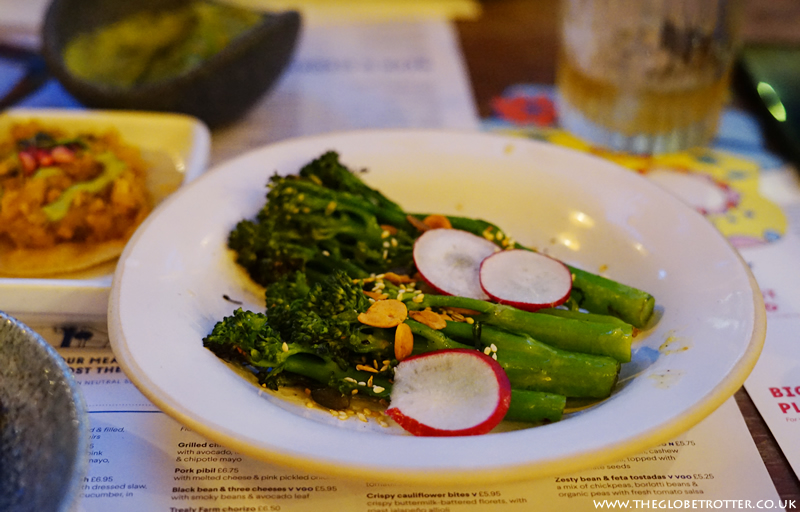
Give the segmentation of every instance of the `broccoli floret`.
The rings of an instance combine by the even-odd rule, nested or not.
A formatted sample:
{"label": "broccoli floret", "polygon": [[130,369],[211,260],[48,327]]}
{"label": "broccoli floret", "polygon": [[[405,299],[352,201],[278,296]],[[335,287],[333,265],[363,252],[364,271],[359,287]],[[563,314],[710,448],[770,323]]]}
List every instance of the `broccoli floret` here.
{"label": "broccoli floret", "polygon": [[211,333],[203,339],[204,346],[212,351],[219,357],[228,361],[241,363],[252,368],[255,373],[273,378],[280,374],[288,358],[299,353],[310,352],[309,348],[299,345],[290,346],[282,340],[279,334],[269,325],[267,317],[264,313],[251,312],[238,308],[229,316],[225,317],[215,325]]}
{"label": "broccoli floret", "polygon": [[[339,269],[354,278],[361,278],[393,268],[404,269],[411,266],[413,241],[417,233],[402,210],[365,184],[354,174],[339,164],[335,153],[328,153],[318,160],[325,163],[305,167],[305,176],[271,176],[267,201],[254,220],[242,220],[229,235],[228,246],[237,253],[237,262],[246,269],[253,280],[266,286],[288,273],[299,270],[305,272],[314,281]],[[328,182],[337,188],[327,187]]]}
{"label": "broccoli floret", "polygon": [[366,185],[360,177],[340,163],[338,152],[329,151],[302,168],[299,173],[301,177],[309,179],[329,189],[348,193],[360,197],[376,207],[388,217],[389,212],[401,218],[405,217],[405,212],[398,204],[384,196],[381,192]]}
{"label": "broccoli floret", "polygon": [[[257,373],[260,382],[272,388],[297,383],[297,375],[311,378],[343,392],[351,392],[357,382],[364,382],[373,375],[356,369],[357,365],[369,361],[391,359],[393,351],[393,330],[375,328],[361,324],[357,316],[369,308],[369,299],[364,295],[360,284],[342,272],[337,272],[316,283],[309,283],[304,273],[296,272],[288,275],[266,288],[267,313],[256,313],[238,309],[230,316],[217,323],[210,334],[203,339],[204,345],[225,360],[242,364]],[[380,396],[390,387],[387,374],[380,378],[385,381]],[[371,390],[361,390],[373,394]]]}
{"label": "broccoli floret", "polygon": [[304,273],[298,272],[286,276],[266,289],[267,316],[271,325],[290,343],[308,347],[316,354],[334,359],[343,369],[352,364],[356,354],[370,353],[372,357],[380,359],[387,357],[392,348],[392,332],[382,329],[377,329],[361,324],[357,316],[369,308],[370,303],[360,284],[341,271],[337,271],[310,285]]}

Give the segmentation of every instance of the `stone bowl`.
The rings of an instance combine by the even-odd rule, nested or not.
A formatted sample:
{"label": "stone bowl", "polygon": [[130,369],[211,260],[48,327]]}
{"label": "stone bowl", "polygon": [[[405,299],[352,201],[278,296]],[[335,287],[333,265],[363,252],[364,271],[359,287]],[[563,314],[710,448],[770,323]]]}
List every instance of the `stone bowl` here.
{"label": "stone bowl", "polygon": [[44,339],[22,323],[0,311],[0,510],[8,512],[66,512],[74,509],[87,472],[89,452],[89,422],[85,404],[79,387],[66,363]]}
{"label": "stone bowl", "polygon": [[87,107],[114,110],[135,110],[179,112],[197,117],[213,128],[233,122],[247,112],[274,84],[291,60],[301,28],[301,16],[295,11],[264,13],[259,23],[198,66],[186,72],[162,81],[127,87],[116,87],[83,79],[72,73],[65,64],[63,54],[66,45],[76,36],[143,11],[157,12],[177,6],[189,0],[132,0],[118,1],[96,0],[52,0],[46,11],[41,33],[42,53],[49,71],[71,95]]}

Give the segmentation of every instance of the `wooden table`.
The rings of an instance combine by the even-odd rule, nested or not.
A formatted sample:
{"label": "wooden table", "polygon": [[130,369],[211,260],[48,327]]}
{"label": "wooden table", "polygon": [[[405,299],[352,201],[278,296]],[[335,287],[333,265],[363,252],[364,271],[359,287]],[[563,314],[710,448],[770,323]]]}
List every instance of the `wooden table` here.
{"label": "wooden table", "polygon": [[[558,2],[554,0],[483,0],[483,16],[478,20],[458,21],[457,26],[480,115],[484,117],[491,115],[490,102],[492,98],[500,95],[507,86],[521,83],[554,84],[556,55],[558,44],[557,30]],[[743,387],[736,393],[735,397],[754,440],[782,500],[793,500],[800,507],[800,482]],[[746,6],[745,35],[747,40],[771,40],[790,41],[796,37],[800,43],[800,3],[796,0],[776,0],[768,2],[751,0]]]}

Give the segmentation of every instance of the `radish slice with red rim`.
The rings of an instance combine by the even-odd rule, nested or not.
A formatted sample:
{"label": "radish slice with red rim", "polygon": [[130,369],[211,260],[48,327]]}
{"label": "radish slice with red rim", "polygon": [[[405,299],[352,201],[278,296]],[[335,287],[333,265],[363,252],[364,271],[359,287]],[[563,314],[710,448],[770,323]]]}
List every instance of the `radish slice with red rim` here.
{"label": "radish slice with red rim", "polygon": [[425,353],[409,357],[397,365],[390,400],[391,404],[386,413],[408,432],[417,436],[460,436],[486,434],[501,422],[510,405],[511,391],[509,380],[503,369],[495,360],[479,351],[466,349],[444,349]]}
{"label": "radish slice with red rim", "polygon": [[543,308],[554,307],[564,303],[569,297],[572,287],[572,277],[568,268],[561,262],[543,254],[521,249],[515,249],[496,253],[483,260],[480,267],[480,283],[484,291],[493,301],[510,305],[528,311],[533,311]]}
{"label": "radish slice with red rim", "polygon": [[487,257],[500,250],[495,244],[484,238],[462,230],[440,228],[426,231],[415,241],[413,252],[414,263],[423,279],[440,293],[444,294],[484,300],[488,300],[488,297],[481,287],[479,276],[481,262]]}

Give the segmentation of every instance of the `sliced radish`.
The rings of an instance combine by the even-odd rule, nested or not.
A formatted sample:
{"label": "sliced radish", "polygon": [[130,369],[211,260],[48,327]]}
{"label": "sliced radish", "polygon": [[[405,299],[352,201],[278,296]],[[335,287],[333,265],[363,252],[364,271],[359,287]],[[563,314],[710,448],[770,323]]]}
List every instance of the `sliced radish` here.
{"label": "sliced radish", "polygon": [[395,379],[390,397],[391,407],[385,412],[408,432],[417,436],[456,436],[475,435],[487,433],[500,423],[508,410],[511,394],[509,379],[502,368],[495,360],[479,351],[467,349],[445,349],[412,356],[399,363],[395,369]]}
{"label": "sliced radish", "polygon": [[566,301],[572,289],[572,276],[568,268],[561,262],[545,255],[528,250],[516,249],[496,253],[486,258],[480,265],[480,283],[484,291],[493,301],[511,305],[523,310],[534,311],[542,308],[558,306]]}
{"label": "sliced radish", "polygon": [[484,238],[462,230],[440,228],[426,231],[415,242],[413,252],[414,261],[418,271],[426,282],[440,293],[445,294],[484,300],[489,298],[480,286],[479,273],[481,261],[499,250],[495,244]]}

